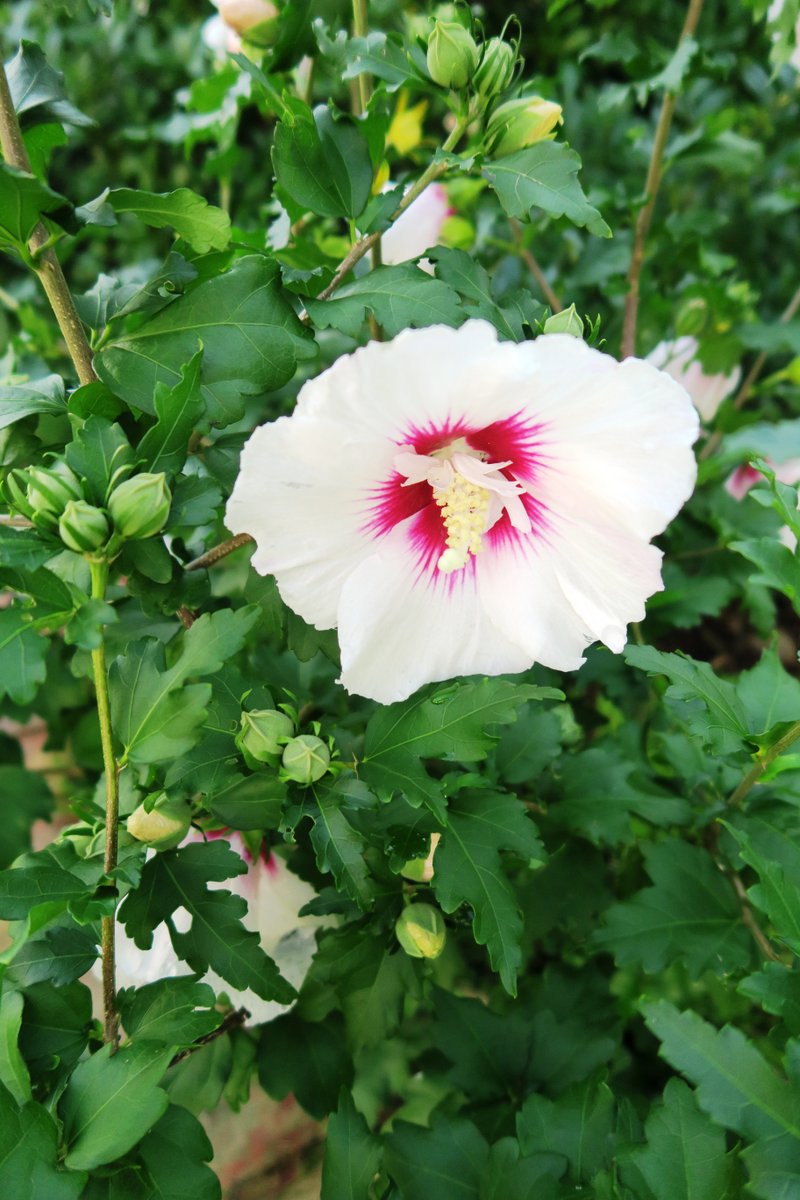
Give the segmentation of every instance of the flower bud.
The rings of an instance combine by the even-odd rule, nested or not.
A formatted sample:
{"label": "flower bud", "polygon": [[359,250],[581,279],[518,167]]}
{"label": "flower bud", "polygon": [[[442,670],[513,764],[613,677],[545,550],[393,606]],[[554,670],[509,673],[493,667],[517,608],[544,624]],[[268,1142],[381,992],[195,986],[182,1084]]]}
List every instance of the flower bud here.
{"label": "flower bud", "polygon": [[570,307],[552,315],[544,323],[543,332],[547,334],[552,333],[563,333],[579,338],[583,337],[584,324],[573,303]]}
{"label": "flower bud", "polygon": [[81,489],[79,480],[65,463],[59,462],[52,468],[33,467],[27,473],[27,501],[36,516],[58,518],[70,500],[77,500],[81,498]]}
{"label": "flower bud", "polygon": [[410,957],[432,959],[437,958],[443,951],[446,940],[446,930],[444,920],[440,911],[428,904],[414,903],[406,907],[396,922],[395,933],[403,949]]}
{"label": "flower bud", "polygon": [[508,101],[501,105],[491,114],[486,131],[486,146],[495,157],[502,157],[531,146],[550,137],[556,125],[563,123],[561,106],[537,96],[531,96]]}
{"label": "flower bud", "polygon": [[166,522],[171,503],[171,493],[164,474],[141,473],[128,479],[115,488],[110,497],[108,507],[117,533],[124,539],[145,539],[158,533]]}
{"label": "flower bud", "polygon": [[242,712],[240,728],[235,740],[237,746],[243,754],[249,766],[253,767],[262,764],[278,765],[286,738],[291,738],[294,733],[294,724],[290,717],[275,709]]}
{"label": "flower bud", "polygon": [[157,850],[170,850],[182,841],[189,829],[191,821],[191,810],[185,801],[171,800],[162,792],[148,812],[144,802],[127,819],[127,831],[132,837],[147,844]]}
{"label": "flower bud", "polygon": [[3,483],[3,494],[10,508],[31,520],[34,515],[34,511],[27,500],[27,486],[26,475],[22,470],[16,469],[8,472]]}
{"label": "flower bud", "polygon": [[70,549],[80,554],[96,550],[106,542],[110,532],[108,520],[105,513],[100,509],[82,500],[71,500],[67,504],[59,521],[58,529],[62,542]]}
{"label": "flower bud", "polygon": [[429,882],[434,876],[434,865],[433,861],[436,848],[441,838],[440,832],[436,832],[431,835],[430,848],[427,857],[411,859],[405,863],[400,873],[405,878],[414,882]]}
{"label": "flower bud", "polygon": [[282,766],[287,777],[301,784],[307,784],[317,781],[327,772],[330,761],[330,752],[325,743],[318,737],[311,735],[301,735],[292,739],[284,749],[282,757]]}
{"label": "flower bud", "polygon": [[457,21],[449,21],[437,20],[428,41],[427,52],[427,65],[429,73],[434,82],[445,88],[463,89],[473,76],[478,63],[479,55],[478,47],[468,30]]}
{"label": "flower bud", "polygon": [[485,99],[490,99],[500,94],[508,88],[513,78],[517,56],[514,47],[499,37],[492,37],[485,45],[482,59],[474,77],[474,87],[477,94]]}
{"label": "flower bud", "polygon": [[700,297],[693,297],[685,302],[679,310],[676,319],[676,331],[679,336],[697,336],[701,334],[707,322],[708,316],[708,306],[705,300]]}

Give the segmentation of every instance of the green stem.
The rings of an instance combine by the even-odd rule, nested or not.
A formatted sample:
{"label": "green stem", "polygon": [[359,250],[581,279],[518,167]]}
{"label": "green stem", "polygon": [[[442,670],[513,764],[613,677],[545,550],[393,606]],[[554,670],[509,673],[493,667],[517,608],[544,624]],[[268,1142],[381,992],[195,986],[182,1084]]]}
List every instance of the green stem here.
{"label": "green stem", "polygon": [[[101,626],[99,631],[100,643],[92,652],[92,663],[104,766],[106,803],[104,872],[109,876],[117,866],[118,840],[119,799],[118,767],[114,753],[108,687],[104,634]],[[102,917],[101,926],[102,973],[105,1041],[115,1046],[118,1040],[118,1022],[115,999],[115,916]],[[104,601],[108,577],[108,562],[90,560],[92,599]]]}
{"label": "green stem", "polygon": [[[39,222],[33,232],[29,245],[32,256],[32,268],[37,275],[50,303],[81,384],[87,384],[97,379],[92,363],[92,353],[57,256],[51,246],[51,238],[43,223]],[[3,64],[0,59],[0,148],[6,163],[18,169],[31,174],[31,167]]]}
{"label": "green stem", "polygon": [[[368,32],[368,23],[367,0],[352,0],[354,34],[358,37],[366,37]],[[361,112],[365,112],[371,95],[371,82],[368,74],[362,73],[358,78],[358,96]]]}
{"label": "green stem", "polygon": [[800,720],[790,727],[788,731],[761,755],[746,774],[729,798],[729,804],[733,806],[740,805],[749,792],[757,783],[774,760],[800,738]]}

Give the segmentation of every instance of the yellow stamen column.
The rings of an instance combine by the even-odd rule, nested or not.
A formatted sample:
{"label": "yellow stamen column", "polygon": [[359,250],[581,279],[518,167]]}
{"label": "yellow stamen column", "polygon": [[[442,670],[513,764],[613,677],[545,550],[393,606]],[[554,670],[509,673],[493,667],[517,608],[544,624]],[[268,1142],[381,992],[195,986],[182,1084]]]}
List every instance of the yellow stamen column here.
{"label": "yellow stamen column", "polygon": [[446,531],[446,549],[438,559],[438,570],[448,573],[462,568],[466,565],[469,555],[479,553],[482,548],[482,536],[485,531],[491,492],[472,483],[456,473],[447,488],[437,492],[435,499],[442,512],[442,516]]}

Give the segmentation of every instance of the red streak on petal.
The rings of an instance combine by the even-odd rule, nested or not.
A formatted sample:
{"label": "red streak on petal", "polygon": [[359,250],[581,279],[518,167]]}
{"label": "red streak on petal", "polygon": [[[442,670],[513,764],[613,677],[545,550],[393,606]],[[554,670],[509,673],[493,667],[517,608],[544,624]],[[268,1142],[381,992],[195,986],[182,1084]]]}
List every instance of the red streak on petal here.
{"label": "red streak on petal", "polygon": [[511,465],[503,474],[529,482],[533,480],[546,457],[544,450],[544,426],[533,421],[523,413],[519,412],[509,417],[467,434],[468,444],[485,454],[489,461],[500,462],[510,461]]}

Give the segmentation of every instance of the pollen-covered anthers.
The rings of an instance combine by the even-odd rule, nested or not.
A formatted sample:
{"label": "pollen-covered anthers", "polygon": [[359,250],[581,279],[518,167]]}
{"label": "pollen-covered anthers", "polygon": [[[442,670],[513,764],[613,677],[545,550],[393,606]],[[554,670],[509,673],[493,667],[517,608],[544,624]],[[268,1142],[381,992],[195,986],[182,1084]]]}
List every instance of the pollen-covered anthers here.
{"label": "pollen-covered anthers", "polygon": [[464,568],[470,555],[479,553],[482,548],[482,536],[486,529],[491,493],[486,489],[478,486],[455,472],[447,488],[434,490],[434,498],[441,511],[446,533],[446,549],[438,560],[437,566],[440,571],[447,573]]}

